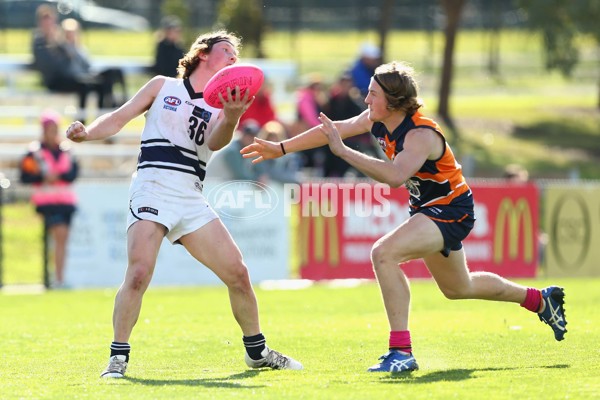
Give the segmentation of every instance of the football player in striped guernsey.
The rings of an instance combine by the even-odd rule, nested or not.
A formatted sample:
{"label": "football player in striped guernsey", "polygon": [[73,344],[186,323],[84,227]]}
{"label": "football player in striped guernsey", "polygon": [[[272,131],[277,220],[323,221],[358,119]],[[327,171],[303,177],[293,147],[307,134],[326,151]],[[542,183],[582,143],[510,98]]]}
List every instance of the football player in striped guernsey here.
{"label": "football player in striped guernsey", "polygon": [[240,39],[227,31],[216,31],[199,36],[179,63],[178,78],[154,76],[128,101],[115,111],[102,115],[86,127],[80,122],[71,123],[66,135],[75,142],[104,139],[116,134],[132,119],[144,113],[146,119],[141,138],[141,148],[136,172],[131,182],[127,228],[128,264],[124,280],[116,295],[113,317],[114,334],[108,366],[100,376],[119,379],[124,376],[129,360],[131,333],[140,313],[142,298],[151,280],[161,243],[165,235],[171,243],[183,245],[192,256],[213,271],[227,286],[233,314],[243,333],[246,365],[253,368],[303,369],[299,362],[268,347],[260,328],[257,301],[242,254],[216,213],[209,205],[202,193],[207,164],[212,153],[229,143],[242,115],[252,102],[247,92],[242,97],[239,88],[220,97],[224,105],[222,110],[208,106],[203,98],[203,88],[212,76],[221,69],[237,62]]}

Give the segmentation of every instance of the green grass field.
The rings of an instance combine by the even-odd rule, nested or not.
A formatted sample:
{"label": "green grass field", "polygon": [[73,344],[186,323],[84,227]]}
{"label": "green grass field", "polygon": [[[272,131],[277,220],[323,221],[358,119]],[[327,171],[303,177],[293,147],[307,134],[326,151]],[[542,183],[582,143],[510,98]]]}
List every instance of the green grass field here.
{"label": "green grass field", "polygon": [[[431,281],[413,281],[412,330],[414,351],[422,369],[409,375],[372,374],[365,371],[386,350],[388,329],[378,289],[374,283],[348,288],[333,288],[322,285],[300,290],[257,290],[262,316],[262,327],[270,346],[300,359],[306,368],[302,371],[249,370],[244,363],[240,332],[230,313],[226,290],[221,287],[184,288],[150,288],[131,341],[133,349],[127,378],[122,380],[101,380],[99,374],[106,364],[111,338],[111,313],[115,290],[57,291],[40,294],[0,295],[0,350],[3,360],[0,376],[1,398],[6,399],[158,399],[232,399],[237,398],[284,399],[360,399],[385,398],[430,399],[600,399],[599,331],[600,317],[596,305],[600,302],[599,279],[576,280],[562,279],[567,295],[568,334],[563,342],[555,342],[550,328],[538,321],[537,317],[514,304],[445,300]],[[548,285],[548,281],[521,281],[535,286]]]}
{"label": "green grass field", "polygon": [[5,285],[24,284],[38,284],[43,282],[43,246],[42,242],[43,226],[41,219],[35,213],[34,207],[26,201],[3,206],[2,213],[3,260],[1,260],[3,269],[2,281]]}

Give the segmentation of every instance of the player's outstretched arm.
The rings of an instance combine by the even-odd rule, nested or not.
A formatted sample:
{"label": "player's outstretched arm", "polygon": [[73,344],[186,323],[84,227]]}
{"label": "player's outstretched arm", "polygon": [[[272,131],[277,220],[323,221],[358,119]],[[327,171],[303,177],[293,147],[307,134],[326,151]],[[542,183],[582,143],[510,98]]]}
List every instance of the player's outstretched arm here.
{"label": "player's outstretched arm", "polygon": [[147,83],[128,101],[116,110],[99,117],[86,127],[85,125],[78,121],[73,122],[67,129],[66,136],[71,140],[75,142],[79,142],[104,139],[114,135],[120,131],[127,123],[149,109],[156,96],[164,84],[165,78],[160,76],[156,76]]}
{"label": "player's outstretched arm", "polygon": [[[271,142],[255,138],[255,142],[243,148],[240,152],[244,158],[253,158],[252,163],[257,163],[266,160],[280,157],[288,153],[296,152],[322,146],[328,144],[328,138],[323,133],[321,124],[282,142]],[[357,116],[346,120],[332,122],[335,126],[341,138],[344,139],[369,131],[372,125],[372,121],[369,121],[367,112],[364,112]]]}
{"label": "player's outstretched arm", "polygon": [[255,138],[253,143],[241,149],[240,152],[243,158],[252,158],[252,163],[254,164],[259,163],[265,160],[278,158],[284,155],[283,142],[275,142],[264,140],[259,138]]}

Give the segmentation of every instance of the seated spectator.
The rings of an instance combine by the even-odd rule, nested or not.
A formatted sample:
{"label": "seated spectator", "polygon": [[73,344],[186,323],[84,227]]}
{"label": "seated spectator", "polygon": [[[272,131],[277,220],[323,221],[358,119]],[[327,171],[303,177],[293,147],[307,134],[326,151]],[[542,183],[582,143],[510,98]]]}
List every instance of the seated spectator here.
{"label": "seated spectator", "polygon": [[92,71],[88,53],[85,48],[81,45],[80,32],[80,23],[74,19],[70,18],[62,21],[61,26],[63,30],[65,39],[65,47],[70,58],[69,72],[73,76],[82,81],[98,82],[101,87],[101,92],[103,96],[103,100],[99,100],[99,105],[101,104],[103,108],[112,108],[120,106],[125,101],[116,99],[113,90],[114,85],[118,84],[121,88],[123,100],[128,98],[126,85],[123,71],[119,68],[112,67],[106,68],[96,73]]}
{"label": "seated spectator", "polygon": [[79,59],[74,50],[75,43],[74,34],[70,33],[71,43],[67,43],[64,32],[57,22],[57,12],[53,7],[44,4],[37,7],[36,14],[38,26],[33,35],[32,48],[35,68],[40,71],[44,85],[52,92],[77,93],[79,98],[78,106],[82,112],[86,109],[87,97],[90,92],[96,92],[98,100],[98,108],[114,107],[112,96],[112,83],[114,83],[112,74],[94,74],[89,71],[89,62]]}
{"label": "seated spectator", "polygon": [[184,56],[185,51],[182,44],[182,27],[181,20],[175,16],[165,16],[161,22],[162,28],[158,35],[158,39],[155,51],[155,61],[152,70],[156,75],[160,75],[172,77],[176,77],[178,73],[177,70],[179,64],[179,60]]}

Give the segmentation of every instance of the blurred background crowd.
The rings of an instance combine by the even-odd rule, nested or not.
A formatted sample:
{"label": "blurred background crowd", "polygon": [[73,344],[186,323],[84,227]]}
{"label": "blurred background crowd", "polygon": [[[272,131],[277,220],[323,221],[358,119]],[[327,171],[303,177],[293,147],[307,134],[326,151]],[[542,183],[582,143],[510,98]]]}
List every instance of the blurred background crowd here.
{"label": "blurred background crowd", "polygon": [[[97,116],[118,107],[152,75],[175,76],[178,61],[198,34],[222,27],[243,37],[241,59],[262,66],[266,79],[251,108],[244,114],[232,143],[214,155],[208,167],[210,177],[221,179],[248,179],[266,184],[341,179],[351,180],[366,178],[324,147],[254,165],[239,156],[239,150],[257,137],[279,141],[318,124],[317,116],[322,111],[335,121],[352,117],[365,108],[364,99],[372,72],[379,64],[396,59],[414,65],[426,106],[424,113],[440,122],[467,177],[504,179],[519,183],[545,179],[600,179],[600,75],[600,23],[600,2],[588,0],[557,0],[550,8],[545,0],[383,0],[374,2],[329,0],[93,0],[0,0],[0,188],[12,187],[8,200],[21,200],[46,179],[58,182],[66,192],[75,180],[128,179],[136,165],[142,121],[134,121],[107,142],[72,145],[63,137],[66,126],[75,119],[90,122]],[[77,198],[66,196],[59,219],[49,216],[43,200],[34,203],[47,228],[70,220]],[[379,155],[379,147],[367,133],[348,140],[348,145],[366,154]],[[68,232],[49,229],[55,243],[64,243]],[[55,254],[57,283],[61,283],[61,251]],[[43,177],[41,165],[54,169]]]}

